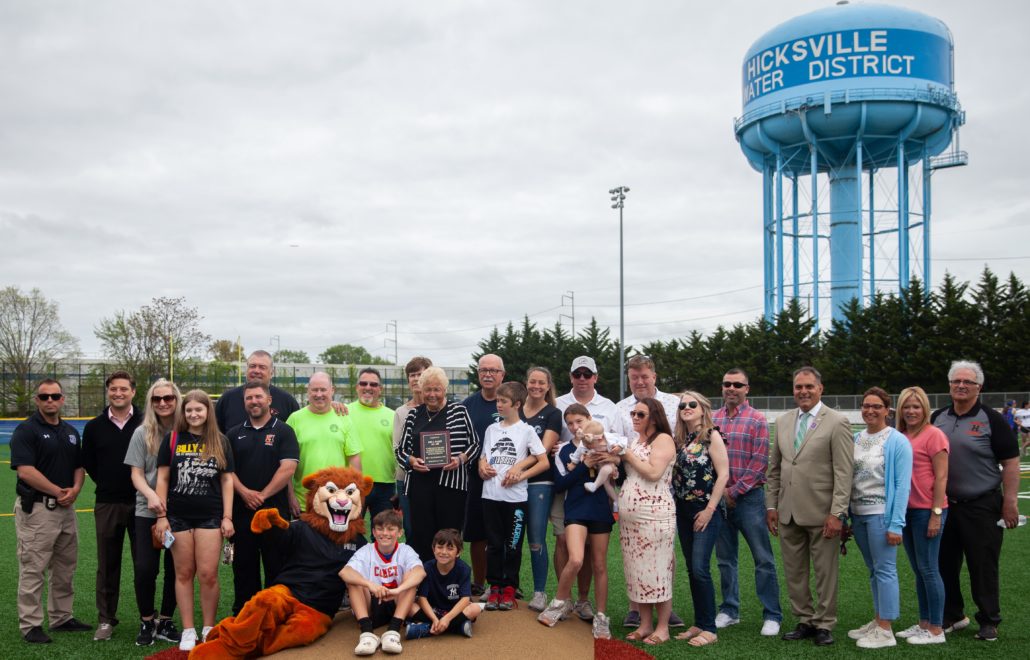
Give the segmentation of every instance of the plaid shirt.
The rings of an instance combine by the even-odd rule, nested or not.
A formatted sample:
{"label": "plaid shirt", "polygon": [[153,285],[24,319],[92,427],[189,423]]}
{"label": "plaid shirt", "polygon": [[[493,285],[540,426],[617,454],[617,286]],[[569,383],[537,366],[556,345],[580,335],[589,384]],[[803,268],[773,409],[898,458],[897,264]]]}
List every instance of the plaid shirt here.
{"label": "plaid shirt", "polygon": [[718,427],[727,447],[729,459],[730,473],[726,491],[728,495],[735,499],[748,492],[763,485],[766,481],[766,471],[768,464],[769,440],[768,424],[762,413],[752,407],[746,401],[736,409],[736,416],[730,417],[725,406],[713,412],[713,423]]}

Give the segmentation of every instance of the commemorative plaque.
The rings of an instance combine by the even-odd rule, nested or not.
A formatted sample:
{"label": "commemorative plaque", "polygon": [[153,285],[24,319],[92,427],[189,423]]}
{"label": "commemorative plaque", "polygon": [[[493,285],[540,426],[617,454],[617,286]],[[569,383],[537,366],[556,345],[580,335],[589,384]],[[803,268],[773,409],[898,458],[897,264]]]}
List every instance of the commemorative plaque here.
{"label": "commemorative plaque", "polygon": [[421,456],[426,466],[430,468],[439,468],[448,464],[451,460],[451,456],[449,434],[447,431],[439,431],[435,432],[420,432]]}

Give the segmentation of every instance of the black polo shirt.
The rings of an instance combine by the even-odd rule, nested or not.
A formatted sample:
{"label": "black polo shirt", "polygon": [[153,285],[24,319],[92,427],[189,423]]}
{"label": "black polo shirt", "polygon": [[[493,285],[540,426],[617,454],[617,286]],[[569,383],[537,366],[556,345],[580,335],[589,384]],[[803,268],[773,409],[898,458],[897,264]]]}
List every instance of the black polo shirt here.
{"label": "black polo shirt", "polygon": [[[75,471],[83,467],[80,436],[75,428],[61,419],[56,426],[46,422],[40,413],[36,412],[20,424],[12,434],[11,445],[11,468],[16,470],[20,466],[33,466],[51,482],[62,489],[74,486]],[[24,488],[29,487],[19,479],[19,487]]]}
{"label": "black polo shirt", "polygon": [[[249,419],[242,424],[230,429],[228,436],[235,457],[236,476],[245,487],[260,491],[269,483],[283,460],[299,461],[299,446],[294,430],[284,422],[273,416],[269,422],[260,428],[254,428]],[[291,487],[293,481],[289,481],[282,489],[266,500],[265,507],[276,507],[285,516],[288,511],[288,499],[287,488]],[[234,511],[242,513],[251,511],[241,497],[234,497]]]}
{"label": "black polo shirt", "polygon": [[958,415],[952,405],[932,413],[931,422],[947,436],[950,444],[948,481],[946,489],[949,499],[962,500],[976,497],[999,487],[1002,479],[999,465],[1001,461],[1019,456],[1019,448],[1014,433],[1001,414],[977,401],[966,414]]}
{"label": "black polo shirt", "polygon": [[[227,436],[227,431],[247,421],[249,417],[244,406],[243,394],[244,386],[238,386],[223,393],[216,403],[216,417],[220,431]],[[300,407],[295,398],[288,392],[271,384],[269,388],[272,401],[271,412],[273,416],[285,422],[292,413],[297,411]]]}

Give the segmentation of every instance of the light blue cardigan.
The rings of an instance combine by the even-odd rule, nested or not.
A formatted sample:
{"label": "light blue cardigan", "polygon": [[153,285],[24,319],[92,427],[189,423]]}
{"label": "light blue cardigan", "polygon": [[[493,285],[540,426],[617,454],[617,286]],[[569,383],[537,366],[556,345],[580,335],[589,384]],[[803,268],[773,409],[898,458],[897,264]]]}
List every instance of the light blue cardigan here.
{"label": "light blue cardigan", "polygon": [[[913,457],[910,441],[901,433],[892,428],[884,445],[885,491],[886,502],[884,516],[884,521],[888,531],[900,535],[905,524],[912,475]],[[853,441],[857,444],[861,432],[855,432]]]}

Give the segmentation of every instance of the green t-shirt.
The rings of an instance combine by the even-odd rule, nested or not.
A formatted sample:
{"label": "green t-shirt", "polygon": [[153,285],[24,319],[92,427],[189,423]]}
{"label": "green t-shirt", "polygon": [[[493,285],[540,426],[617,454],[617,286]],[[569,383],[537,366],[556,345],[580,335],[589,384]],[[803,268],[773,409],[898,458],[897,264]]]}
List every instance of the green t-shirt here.
{"label": "green t-shirt", "polygon": [[345,419],[332,410],[322,414],[313,413],[307,406],[290,415],[286,423],[295,431],[300,451],[299,464],[293,478],[294,491],[301,509],[305,508],[306,489],[302,485],[303,477],[326,467],[347,466],[347,457],[362,453],[362,444],[358,437],[348,432],[349,425],[345,423]]}
{"label": "green t-shirt", "polygon": [[396,461],[392,441],[394,417],[394,411],[382,404],[377,408],[366,407],[359,400],[348,404],[349,413],[346,418],[350,437],[359,439],[362,447],[362,471],[377,483],[393,483],[395,479]]}

